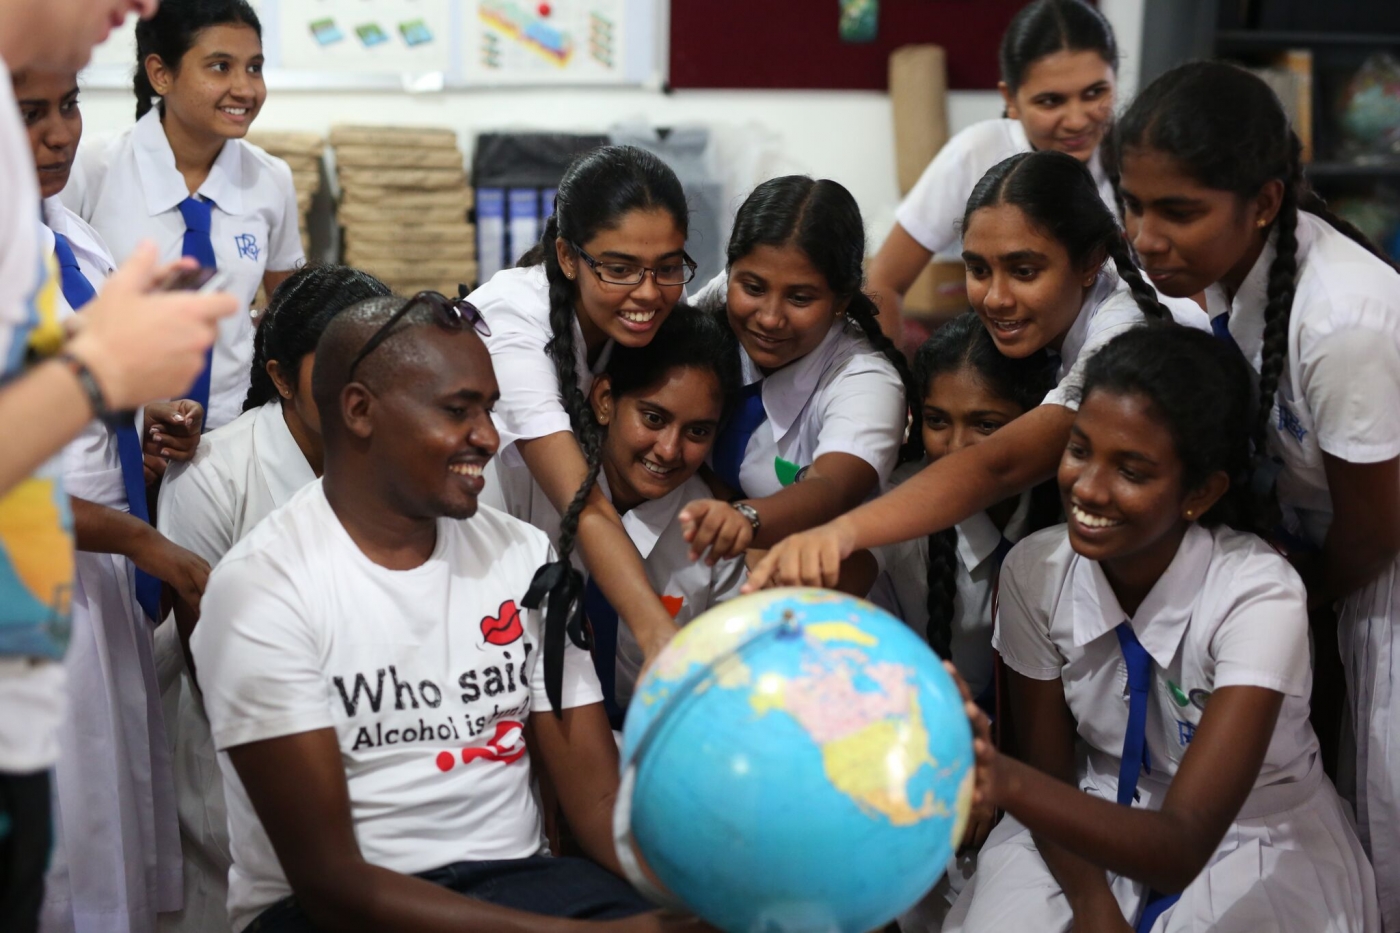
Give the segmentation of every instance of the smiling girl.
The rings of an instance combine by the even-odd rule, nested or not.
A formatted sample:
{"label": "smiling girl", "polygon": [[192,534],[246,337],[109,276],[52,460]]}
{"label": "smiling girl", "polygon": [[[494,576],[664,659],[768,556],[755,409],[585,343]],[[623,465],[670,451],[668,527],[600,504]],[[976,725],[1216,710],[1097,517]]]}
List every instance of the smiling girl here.
{"label": "smiling girl", "polygon": [[[1081,161],[1058,151],[1014,155],[988,172],[969,198],[964,217],[964,256],[969,299],[1002,355],[1021,360],[1047,350],[1057,358],[1056,387],[1032,410],[978,444],[939,459],[889,493],[820,526],[782,541],[753,569],[747,589],[774,583],[831,586],[843,561],[858,549],[886,545],[939,532],[1052,476],[1074,417],[1085,364],[1112,337],[1147,320],[1170,317],[1139,273],[1114,215],[1097,195],[1093,179]],[[1189,301],[1171,307],[1179,322],[1205,327],[1204,315]]]}
{"label": "smiling girl", "polygon": [[[599,487],[621,517],[622,524],[644,563],[648,580],[679,627],[718,603],[737,594],[746,572],[742,559],[723,560],[712,566],[690,560],[678,513],[689,502],[711,496],[708,486],[696,474],[712,448],[722,418],[732,408],[741,387],[735,338],[725,323],[715,316],[680,306],[661,324],[653,341],[642,347],[614,346],[604,370],[595,378],[590,393],[591,412],[601,431]],[[594,660],[611,723],[618,730],[644,659],[640,647],[596,585],[590,582],[585,590],[585,607],[594,635]],[[507,501],[508,512],[533,523],[538,517],[528,513],[530,502]]]}
{"label": "smiling girl", "polygon": [[1114,203],[1112,185],[1102,166],[1097,149],[1112,115],[1119,51],[1110,25],[1099,11],[1080,0],[1036,0],[1022,8],[1012,20],[1001,41],[999,89],[1006,106],[1004,118],[976,123],[956,135],[941,149],[898,208],[895,223],[871,263],[869,292],[881,310],[885,333],[895,333],[903,297],[935,254],[957,258],[964,206],[977,181],[991,168],[1016,153],[1051,150],[1069,153],[1089,165],[1098,194],[1108,206]]}
{"label": "smiling girl", "polygon": [[684,252],[689,209],[676,174],[654,155],[633,147],[603,147],[578,157],[566,172],[538,246],[523,257],[519,268],[504,270],[468,296],[491,329],[486,340],[502,395],[493,412],[501,446],[487,466],[482,502],[501,508],[511,501],[558,542],[559,560],[549,589],[559,607],[570,603],[580,583],[566,573],[576,539],[585,564],[649,660],[674,634],[676,626],[649,582],[641,559],[612,503],[596,487],[601,439],[586,397],[614,346],[641,347],[652,341],[694,274],[695,264]]}
{"label": "smiling girl", "polygon": [[1337,603],[1341,656],[1346,670],[1355,746],[1356,803],[1360,834],[1374,861],[1387,933],[1400,930],[1400,695],[1392,686],[1400,677],[1400,479],[1400,275],[1360,233],[1328,211],[1304,179],[1297,140],[1275,95],[1260,79],[1231,65],[1200,63],[1174,69],[1152,83],[1127,112],[1117,141],[1128,232],[1150,275],[1164,293],[1182,296],[1204,288],[1214,328],[1251,365],[1261,403],[1251,432],[1256,460],[1255,489],[1282,508],[1281,523],[1267,530],[1286,539],[1315,604]]}
{"label": "smiling girl", "polygon": [[166,260],[189,255],[231,277],[226,289],[240,298],[244,311],[222,321],[209,364],[188,395],[206,407],[205,430],[217,428],[239,416],[253,353],[253,323],[247,311],[261,285],[269,295],[303,260],[295,192],[287,163],[242,140],[266,100],[260,22],[246,0],[184,0],[163,5],[157,14],[137,25],[136,125],[108,143],[82,146],[72,180],[63,195],[65,203],[98,231],[120,263],[144,240],[154,240]]}
{"label": "smiling girl", "polygon": [[864,227],[857,205],[847,189],[833,181],[786,175],[760,184],[738,210],[728,248],[728,269],[695,298],[705,308],[722,300],[721,312],[739,339],[745,384],[742,403],[718,440],[713,456],[714,473],[736,493],[731,503],[715,499],[689,504],[682,514],[694,557],[715,561],[774,544],[790,534],[828,520],[861,503],[887,481],[897,461],[914,391],[906,359],[880,331],[874,306],[862,290]]}
{"label": "smiling girl", "polygon": [[1117,337],[1088,364],[1081,405],[1057,477],[1069,523],[1033,535],[1011,550],[1003,569],[994,643],[1007,664],[1012,717],[1024,763],[999,755],[989,740],[984,715],[967,704],[978,730],[978,800],[1008,811],[980,854],[978,869],[943,928],[954,933],[1011,930],[1064,931],[1371,931],[1379,928],[1373,876],[1342,804],[1325,773],[1307,712],[1311,678],[1305,590],[1287,561],[1256,536],[1237,530],[1248,469],[1249,375],[1239,355],[1200,331],[1147,327]]}

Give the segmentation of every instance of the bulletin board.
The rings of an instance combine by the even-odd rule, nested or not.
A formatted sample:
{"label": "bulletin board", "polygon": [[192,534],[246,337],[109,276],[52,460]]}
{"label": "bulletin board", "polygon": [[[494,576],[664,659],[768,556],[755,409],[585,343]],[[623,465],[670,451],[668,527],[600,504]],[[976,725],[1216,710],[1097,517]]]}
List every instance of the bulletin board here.
{"label": "bulletin board", "polygon": [[[664,77],[665,4],[660,0],[252,0],[262,22],[267,81],[274,88],[342,90],[363,89],[422,91],[478,87],[548,85],[660,85]],[[98,49],[83,78],[89,87],[130,87],[135,61],[134,23],[129,23]]]}
{"label": "bulletin board", "polygon": [[879,0],[874,41],[853,44],[840,38],[840,0],[670,0],[670,83],[673,88],[754,88],[887,90],[889,53],[902,45],[936,43],[946,50],[950,89],[994,89],[998,79],[997,55],[1000,39],[1011,18],[1028,0]]}

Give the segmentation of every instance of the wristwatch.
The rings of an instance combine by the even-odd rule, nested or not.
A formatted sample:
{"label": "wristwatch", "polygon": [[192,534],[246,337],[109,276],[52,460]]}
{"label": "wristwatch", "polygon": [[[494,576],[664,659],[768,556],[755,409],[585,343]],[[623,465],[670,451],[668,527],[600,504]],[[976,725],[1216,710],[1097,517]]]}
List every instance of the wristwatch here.
{"label": "wristwatch", "polygon": [[746,502],[740,501],[731,502],[731,506],[750,523],[753,532],[756,536],[761,526],[761,522],[759,514],[751,505]]}

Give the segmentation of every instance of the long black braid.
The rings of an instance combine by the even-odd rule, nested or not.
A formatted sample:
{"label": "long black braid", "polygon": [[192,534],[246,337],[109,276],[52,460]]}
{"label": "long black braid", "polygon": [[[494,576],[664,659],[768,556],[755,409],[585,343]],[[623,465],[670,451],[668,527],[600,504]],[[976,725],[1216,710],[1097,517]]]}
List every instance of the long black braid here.
{"label": "long black braid", "polygon": [[390,289],[376,277],[360,270],[340,265],[308,265],[298,270],[280,284],[271,297],[254,337],[254,354],[250,376],[250,386],[242,408],[245,412],[259,407],[278,396],[277,388],[267,370],[268,363],[275,360],[285,378],[295,380],[301,363],[306,355],[314,352],[320,336],[331,319],[346,307],[369,298],[390,295]]}
{"label": "long black braid", "polygon": [[[918,411],[919,391],[906,357],[882,331],[878,322],[879,309],[863,290],[865,245],[864,224],[855,200],[845,187],[829,179],[815,180],[807,176],[791,175],[769,179],[755,188],[738,210],[726,253],[729,267],[759,246],[784,246],[792,244],[803,251],[837,297],[847,300],[845,316],[859,328],[872,348],[883,355],[894,367],[904,387],[908,412]],[[914,431],[901,444],[900,460],[918,459],[922,450]]]}
{"label": "long black braid", "polygon": [[[1042,351],[1020,359],[1003,356],[976,314],[968,311],[947,323],[926,340],[916,353],[913,370],[920,390],[920,413],[936,376],[969,369],[992,393],[1017,405],[1024,412],[1036,407],[1053,385],[1054,361]],[[955,527],[933,533],[928,537],[927,588],[927,643],[941,658],[950,659],[952,628],[955,612],[957,557],[957,537]],[[1045,483],[1033,490],[1030,519],[1031,531],[1054,523],[1056,509],[1047,512],[1042,503],[1058,499],[1052,483]]]}
{"label": "long black braid", "polygon": [[1083,161],[1052,149],[1013,155],[992,167],[978,182],[968,200],[963,219],[963,230],[967,229],[976,211],[1005,204],[1017,206],[1035,227],[1062,243],[1076,267],[1087,267],[1091,262],[1111,259],[1138,307],[1149,320],[1166,321],[1173,320],[1139,270],[1116,217],[1099,196],[1097,186]]}
{"label": "long black braid", "polygon": [[[1221,62],[1195,62],[1172,69],[1145,88],[1118,122],[1106,146],[1107,161],[1117,172],[1128,150],[1154,150],[1168,155],[1190,176],[1205,187],[1233,193],[1243,200],[1254,199],[1270,182],[1282,182],[1281,206],[1271,224],[1275,253],[1268,271],[1257,406],[1252,427],[1253,454],[1252,467],[1257,479],[1266,460],[1268,435],[1277,389],[1287,361],[1289,326],[1298,277],[1297,228],[1299,210],[1315,214],[1390,266],[1396,268],[1355,226],[1334,215],[1312,190],[1303,173],[1300,144],[1276,95],[1260,78],[1241,68]],[[1278,515],[1272,489],[1260,482],[1253,509],[1267,528]]]}
{"label": "long black braid", "polygon": [[[588,468],[584,479],[561,518],[556,560],[540,568],[522,604],[536,609],[547,601],[544,657],[546,690],[555,714],[560,716],[565,633],[582,648],[589,645],[581,610],[582,577],[570,564],[581,514],[598,478],[602,457],[602,433],[594,421],[585,395],[579,386],[575,338],[577,290],[559,263],[557,242],[563,240],[569,250],[618,225],[628,212],[643,210],[666,210],[683,235],[688,230],[688,210],[683,188],[672,170],[655,155],[632,146],[607,146],[581,155],[570,165],[558,187],[554,212],[545,224],[539,243],[518,262],[521,267],[543,264],[549,288],[549,315],[552,337],[545,347],[556,369],[560,394]],[[580,274],[593,274],[579,265]]]}

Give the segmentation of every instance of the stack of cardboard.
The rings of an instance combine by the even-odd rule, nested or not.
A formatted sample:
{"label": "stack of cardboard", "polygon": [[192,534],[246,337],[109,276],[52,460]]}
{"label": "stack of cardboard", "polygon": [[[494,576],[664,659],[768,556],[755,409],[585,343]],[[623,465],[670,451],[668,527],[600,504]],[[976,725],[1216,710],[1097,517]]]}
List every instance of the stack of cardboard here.
{"label": "stack of cardboard", "polygon": [[296,194],[303,252],[310,253],[308,215],[312,201],[321,184],[321,165],[325,142],[324,137],[316,133],[294,132],[257,132],[248,134],[247,140],[270,154],[286,161],[291,170]]}
{"label": "stack of cardboard", "polygon": [[337,215],[343,231],[344,262],[375,274],[399,294],[410,295],[429,288],[455,298],[458,284],[472,285],[476,282],[475,231],[467,218],[473,200],[454,130],[439,128],[340,126],[331,129],[330,141],[335,153],[341,197]]}

